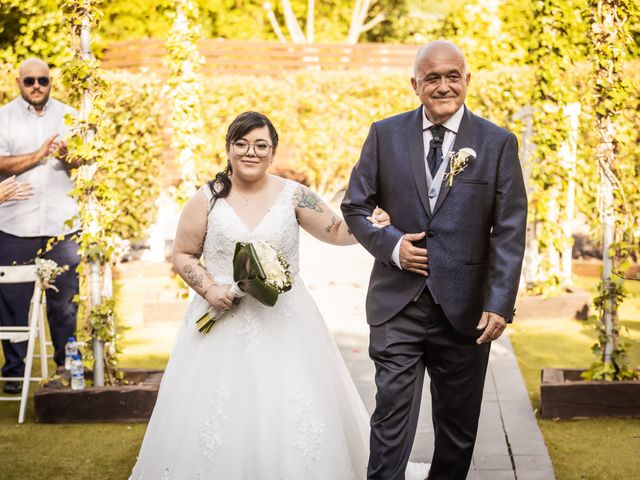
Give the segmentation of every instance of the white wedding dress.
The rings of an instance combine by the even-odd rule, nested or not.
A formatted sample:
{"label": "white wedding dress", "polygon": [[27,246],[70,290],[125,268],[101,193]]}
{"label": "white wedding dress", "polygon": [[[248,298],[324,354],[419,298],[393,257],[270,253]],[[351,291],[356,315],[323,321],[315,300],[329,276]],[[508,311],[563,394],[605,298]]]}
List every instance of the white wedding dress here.
{"label": "white wedding dress", "polygon": [[[232,284],[232,259],[236,242],[266,241],[288,259],[295,280],[291,290],[281,295],[273,308],[264,306],[247,295],[204,336],[196,330],[195,321],[209,306],[199,295],[194,298],[181,325],[161,383],[158,398],[131,476],[131,480],[365,480],[368,457],[369,416],[337,348],[313,300],[299,276],[299,228],[292,202],[297,183],[287,180],[284,188],[261,222],[251,231],[224,199],[218,200],[210,211],[204,247],[204,265],[218,284]],[[411,464],[406,478],[425,479],[427,466]]]}

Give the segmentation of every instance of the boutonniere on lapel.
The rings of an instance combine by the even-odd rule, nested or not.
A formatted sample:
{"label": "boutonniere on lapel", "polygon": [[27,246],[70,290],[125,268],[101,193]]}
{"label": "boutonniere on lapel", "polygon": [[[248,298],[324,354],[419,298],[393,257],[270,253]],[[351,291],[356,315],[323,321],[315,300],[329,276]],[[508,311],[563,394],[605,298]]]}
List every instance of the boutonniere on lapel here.
{"label": "boutonniere on lapel", "polygon": [[449,152],[447,155],[450,167],[449,171],[445,175],[445,179],[448,179],[449,185],[452,188],[454,176],[463,171],[467,166],[470,160],[476,158],[476,152],[470,148],[462,148],[455,152]]}

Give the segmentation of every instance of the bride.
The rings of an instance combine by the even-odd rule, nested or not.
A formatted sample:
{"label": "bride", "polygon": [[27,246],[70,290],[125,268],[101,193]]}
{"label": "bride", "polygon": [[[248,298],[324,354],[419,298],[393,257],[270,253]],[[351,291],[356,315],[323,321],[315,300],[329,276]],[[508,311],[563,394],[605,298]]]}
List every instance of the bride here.
{"label": "bride", "polygon": [[[198,294],[187,311],[164,374],[156,404],[130,479],[135,480],[365,480],[368,455],[369,418],[352,380],[314,302],[298,274],[298,243],[300,226],[320,240],[337,245],[348,245],[357,243],[344,222],[317,195],[301,184],[267,173],[274,158],[279,136],[267,117],[256,112],[243,112],[230,125],[225,139],[229,166],[195,194],[182,213],[176,236],[173,257],[175,269]],[[267,307],[248,295],[235,306],[229,287],[233,280],[232,259],[236,242],[247,242],[264,240],[287,259],[294,280],[292,290],[280,295],[275,306]],[[199,332],[194,323],[210,306],[228,311],[206,335]],[[385,211],[375,211],[370,218],[374,229],[390,223]],[[424,479],[428,471],[425,465],[410,465],[409,477]]]}

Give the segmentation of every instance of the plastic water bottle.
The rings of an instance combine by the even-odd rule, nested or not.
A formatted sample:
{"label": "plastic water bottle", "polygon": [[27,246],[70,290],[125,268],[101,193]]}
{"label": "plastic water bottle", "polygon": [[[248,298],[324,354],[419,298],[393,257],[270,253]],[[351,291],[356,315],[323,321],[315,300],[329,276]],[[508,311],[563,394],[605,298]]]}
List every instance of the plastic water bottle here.
{"label": "plastic water bottle", "polygon": [[71,365],[73,356],[78,354],[78,345],[74,336],[69,337],[65,346],[65,370],[71,370]]}
{"label": "plastic water bottle", "polygon": [[84,370],[84,366],[82,361],[81,356],[76,354],[72,357],[71,368],[71,390],[81,390],[85,388]]}

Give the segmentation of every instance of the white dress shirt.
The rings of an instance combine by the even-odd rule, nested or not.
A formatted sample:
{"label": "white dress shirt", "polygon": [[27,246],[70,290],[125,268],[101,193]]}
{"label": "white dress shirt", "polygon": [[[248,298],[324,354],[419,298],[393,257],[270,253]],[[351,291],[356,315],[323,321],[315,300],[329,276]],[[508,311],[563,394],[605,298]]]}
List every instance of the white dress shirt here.
{"label": "white dress shirt", "polygon": [[[67,227],[63,224],[76,215],[78,210],[75,200],[68,195],[73,186],[68,173],[61,161],[53,157],[47,157],[35,166],[16,176],[16,181],[30,183],[33,188],[33,196],[27,200],[11,201],[0,204],[0,231],[21,237],[55,236],[69,233],[78,230],[79,226]],[[21,96],[0,108],[0,165],[4,156],[12,156],[36,152],[50,135],[59,134],[58,140],[62,140],[67,131],[64,118],[67,113],[77,113],[74,109],[54,99],[49,99],[40,116]],[[1,181],[10,175],[0,175]]]}
{"label": "white dress shirt", "polygon": [[[447,129],[443,140],[442,149],[443,159],[446,159],[454,143],[464,112],[464,105],[462,105],[446,122],[442,124]],[[429,170],[427,159],[430,143],[433,137],[429,128],[434,124],[427,119],[425,110],[423,105],[422,111],[423,129],[423,147],[425,167],[427,174],[427,182],[428,190],[431,196],[431,176],[428,174]],[[393,264],[402,269],[400,265],[400,259],[399,254],[402,237],[396,245],[392,253],[391,260]],[[432,207],[435,203],[435,198],[430,198],[429,200]],[[409,232],[412,233],[419,233],[417,232]]]}

